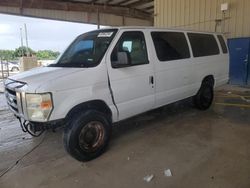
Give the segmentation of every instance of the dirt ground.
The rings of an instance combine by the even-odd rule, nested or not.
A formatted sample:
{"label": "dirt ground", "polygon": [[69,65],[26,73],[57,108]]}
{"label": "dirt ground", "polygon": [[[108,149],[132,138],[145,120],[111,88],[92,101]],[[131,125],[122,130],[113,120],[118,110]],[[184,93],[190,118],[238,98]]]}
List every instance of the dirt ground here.
{"label": "dirt ground", "polygon": [[[213,106],[207,111],[200,111],[195,109],[190,102],[190,99],[166,106],[165,108],[152,111],[122,122],[113,127],[113,136],[107,152],[95,160],[85,163],[78,162],[69,156],[64,150],[62,142],[62,136],[63,130],[59,130],[55,133],[49,132],[38,138],[34,138],[22,132],[17,121],[7,109],[4,102],[0,103],[0,188],[58,188],[72,188],[79,187],[100,188],[157,187],[192,188],[196,187],[211,188],[250,188],[250,89],[225,86],[216,90]],[[143,181],[144,177],[151,174],[155,176],[150,182]],[[167,177],[163,174],[165,169],[170,169],[173,177]],[[4,100],[3,94],[0,94],[0,101]]]}

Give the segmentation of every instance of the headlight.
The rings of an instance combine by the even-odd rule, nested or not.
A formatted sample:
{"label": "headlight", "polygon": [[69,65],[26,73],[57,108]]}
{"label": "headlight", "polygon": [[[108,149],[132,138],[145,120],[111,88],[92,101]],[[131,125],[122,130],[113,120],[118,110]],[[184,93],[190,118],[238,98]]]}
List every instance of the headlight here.
{"label": "headlight", "polygon": [[45,93],[43,94],[26,94],[26,98],[27,114],[30,121],[34,121],[43,122],[47,120],[48,120],[49,117],[51,112],[52,112],[53,106],[52,97],[50,93]]}

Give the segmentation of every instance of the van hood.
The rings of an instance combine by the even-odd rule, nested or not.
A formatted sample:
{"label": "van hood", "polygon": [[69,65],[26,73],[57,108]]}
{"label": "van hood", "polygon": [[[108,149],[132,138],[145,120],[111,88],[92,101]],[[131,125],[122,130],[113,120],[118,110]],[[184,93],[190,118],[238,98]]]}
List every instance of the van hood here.
{"label": "van hood", "polygon": [[60,77],[66,76],[72,74],[76,72],[82,71],[85,69],[83,68],[70,68],[52,67],[40,67],[32,69],[31,70],[20,73],[17,74],[9,77],[9,79],[10,79],[27,83],[29,90],[33,91],[32,92],[36,91],[36,89],[40,87],[43,83],[47,83]]}

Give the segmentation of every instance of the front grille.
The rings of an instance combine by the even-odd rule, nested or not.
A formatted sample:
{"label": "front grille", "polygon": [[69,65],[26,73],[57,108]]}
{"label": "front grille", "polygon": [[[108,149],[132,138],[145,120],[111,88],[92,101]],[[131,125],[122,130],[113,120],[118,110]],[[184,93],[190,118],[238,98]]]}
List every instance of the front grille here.
{"label": "front grille", "polygon": [[16,92],[12,90],[8,89],[7,88],[5,94],[7,101],[8,105],[12,108],[11,109],[18,113],[18,108],[17,103]]}
{"label": "front grille", "polygon": [[16,112],[18,113],[18,109],[15,107],[10,105],[10,108]]}
{"label": "front grille", "polygon": [[11,94],[14,95],[16,95],[16,92],[7,88],[6,87],[6,91]]}
{"label": "front grille", "polygon": [[[18,103],[18,99],[16,90],[21,88],[26,84],[21,82],[20,82],[8,79],[5,82],[5,94],[7,101],[8,106],[9,106],[11,111],[12,111],[17,115],[19,116],[21,112],[20,112],[22,109],[21,104],[21,100],[20,96],[19,98],[20,101]],[[20,93],[18,94],[20,95]]]}

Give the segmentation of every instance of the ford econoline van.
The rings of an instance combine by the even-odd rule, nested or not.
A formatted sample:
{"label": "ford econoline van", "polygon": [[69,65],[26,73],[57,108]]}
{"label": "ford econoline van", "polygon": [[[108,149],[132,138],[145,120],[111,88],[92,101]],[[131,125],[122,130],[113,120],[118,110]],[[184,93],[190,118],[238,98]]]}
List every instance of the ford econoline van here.
{"label": "ford econoline van", "polygon": [[177,101],[189,97],[193,97],[194,104],[198,109],[205,110],[209,108],[213,100],[213,91],[215,87],[228,82],[229,63],[228,50],[224,37],[219,33],[210,33],[180,30],[134,27],[123,27],[121,28],[112,28],[92,31],[81,35],[74,40],[69,46],[58,58],[55,63],[45,67],[36,68],[10,77],[5,81],[5,94],[10,109],[20,121],[22,130],[38,137],[45,129],[53,129],[58,126],[64,126],[64,143],[66,151],[77,160],[84,161],[93,159],[102,154],[107,146],[111,136],[112,124],[136,115]]}

